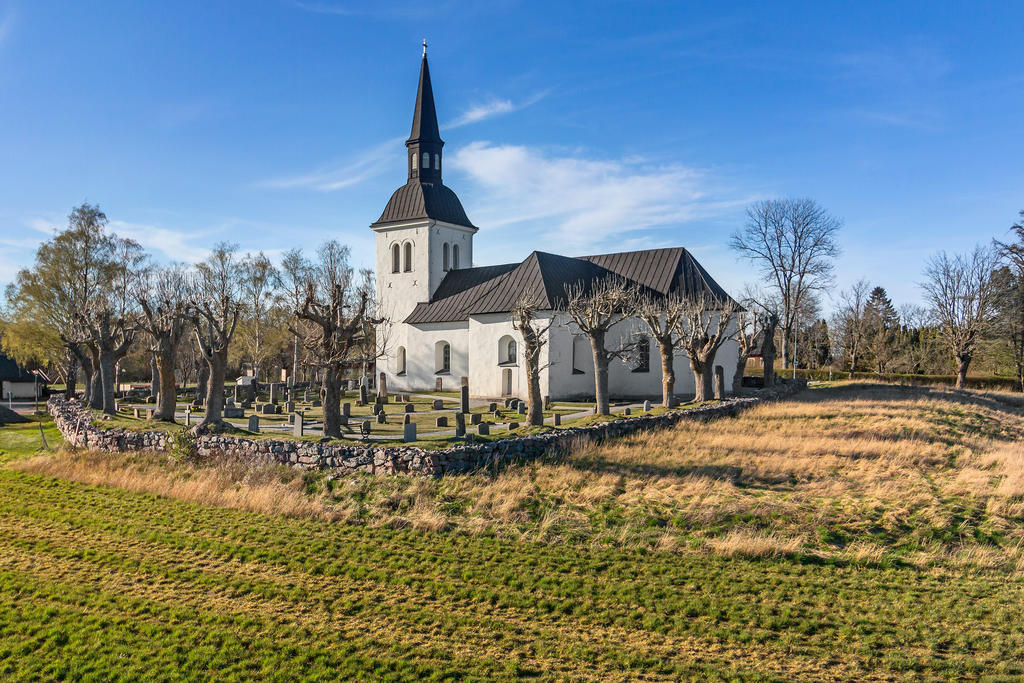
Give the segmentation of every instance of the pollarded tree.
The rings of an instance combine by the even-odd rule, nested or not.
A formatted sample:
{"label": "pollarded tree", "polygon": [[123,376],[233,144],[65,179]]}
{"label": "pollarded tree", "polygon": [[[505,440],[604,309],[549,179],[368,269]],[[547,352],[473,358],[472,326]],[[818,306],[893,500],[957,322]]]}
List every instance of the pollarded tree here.
{"label": "pollarded tree", "polygon": [[196,265],[196,291],[192,319],[199,351],[208,369],[205,412],[203,420],[193,429],[197,432],[220,427],[223,421],[224,393],[228,353],[243,306],[240,297],[240,262],[237,256],[237,245],[222,242],[216,245],[206,260]]}
{"label": "pollarded tree", "polygon": [[975,353],[979,339],[989,326],[995,313],[996,293],[992,283],[992,274],[998,262],[998,254],[994,248],[978,246],[970,254],[950,256],[944,251],[937,254],[928,261],[922,286],[934,318],[939,324],[946,345],[956,362],[957,368],[956,388],[963,388],[968,370]]}
{"label": "pollarded tree", "polygon": [[831,283],[835,257],[840,253],[835,237],[842,223],[811,199],[773,199],[758,202],[747,209],[747,224],[732,236],[731,247],[760,269],[765,282],[774,290],[780,302],[780,323],[782,327],[782,348],[784,368],[792,354],[789,345],[803,306],[808,296],[827,287]]}
{"label": "pollarded tree", "polygon": [[713,397],[713,377],[715,356],[723,344],[734,335],[735,324],[732,318],[738,307],[732,299],[721,300],[705,293],[688,299],[680,326],[680,346],[688,356],[695,381],[695,401],[700,402],[708,400]]}
{"label": "pollarded tree", "polygon": [[543,426],[543,404],[540,385],[541,357],[543,348],[547,342],[547,335],[554,321],[554,315],[546,319],[539,316],[539,310],[531,297],[522,296],[514,306],[512,313],[512,324],[514,329],[520,332],[523,340],[524,360],[526,368],[527,392],[529,397],[526,421],[529,426]]}
{"label": "pollarded tree", "polygon": [[262,251],[257,254],[246,254],[241,263],[241,274],[240,282],[241,296],[244,303],[244,315],[238,329],[238,336],[242,347],[248,355],[253,365],[255,375],[258,382],[265,362],[273,350],[271,345],[267,343],[268,314],[277,289],[280,285],[280,274],[266,255]]}
{"label": "pollarded tree", "polygon": [[675,405],[674,387],[676,379],[674,367],[674,361],[679,347],[681,326],[688,305],[682,298],[675,296],[666,297],[648,294],[639,296],[636,307],[636,316],[644,322],[658,345],[662,371],[663,406],[669,408]]}
{"label": "pollarded tree", "polygon": [[606,344],[608,332],[635,312],[638,293],[625,279],[608,277],[585,283],[581,282],[566,288],[566,311],[572,323],[590,339],[594,365],[596,412],[600,415],[610,415],[608,388],[608,371],[610,359],[623,358],[632,352],[632,343],[621,343],[616,349],[609,349]]}
{"label": "pollarded tree", "polygon": [[289,326],[292,336],[292,375],[298,382],[300,349],[302,334],[295,313],[303,304],[307,289],[308,283],[313,271],[313,265],[304,255],[301,249],[297,248],[285,252],[281,262],[280,271],[280,287],[277,293],[277,301],[288,313],[291,318]]}
{"label": "pollarded tree", "polygon": [[319,261],[316,265],[314,275],[308,280],[305,299],[295,315],[298,319],[309,323],[309,331],[303,336],[304,344],[323,375],[324,402],[324,436],[341,438],[341,386],[344,367],[359,355],[363,332],[365,328],[369,293],[353,284],[353,272],[349,262],[349,249],[334,240],[324,243],[318,250]]}
{"label": "pollarded tree", "polygon": [[868,303],[870,284],[863,278],[853,284],[850,288],[839,295],[840,304],[833,318],[833,326],[836,331],[836,342],[841,346],[845,356],[850,359],[850,379],[853,378],[863,347],[868,325],[866,311]]}
{"label": "pollarded tree", "polygon": [[738,351],[736,367],[733,378],[732,393],[736,395],[740,394],[742,390],[742,385],[747,363],[750,357],[762,344],[766,320],[766,315],[756,311],[744,309],[736,312],[736,332],[735,336],[738,346]]}
{"label": "pollarded tree", "polygon": [[154,417],[158,420],[172,422],[175,418],[177,387],[175,379],[175,366],[180,344],[188,333],[192,318],[192,282],[188,271],[180,265],[175,264],[168,267],[149,269],[144,273],[139,294],[139,301],[143,314],[141,325],[151,339],[150,349],[155,362],[158,380],[157,404]]}

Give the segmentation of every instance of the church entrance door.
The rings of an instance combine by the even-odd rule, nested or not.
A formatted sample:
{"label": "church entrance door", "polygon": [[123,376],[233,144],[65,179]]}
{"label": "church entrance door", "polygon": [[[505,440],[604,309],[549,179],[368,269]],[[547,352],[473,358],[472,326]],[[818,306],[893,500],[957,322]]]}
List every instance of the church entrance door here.
{"label": "church entrance door", "polygon": [[502,396],[508,396],[512,394],[512,371],[509,367],[502,371]]}

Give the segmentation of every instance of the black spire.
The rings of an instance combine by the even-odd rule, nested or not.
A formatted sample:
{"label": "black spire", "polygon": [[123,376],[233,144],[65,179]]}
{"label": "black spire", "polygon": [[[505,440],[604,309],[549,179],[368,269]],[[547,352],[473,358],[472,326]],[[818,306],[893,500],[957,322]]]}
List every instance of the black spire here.
{"label": "black spire", "polygon": [[425,182],[441,182],[441,154],[444,143],[440,136],[426,53],[426,40],[424,43],[419,82],[410,137],[406,142],[409,153],[408,162],[410,180],[418,178]]}

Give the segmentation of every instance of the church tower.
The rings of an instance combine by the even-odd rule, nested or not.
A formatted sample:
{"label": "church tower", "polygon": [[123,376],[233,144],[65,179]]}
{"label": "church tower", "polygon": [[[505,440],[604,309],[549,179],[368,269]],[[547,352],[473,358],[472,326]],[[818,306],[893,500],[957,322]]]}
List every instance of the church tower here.
{"label": "church tower", "polygon": [[444,141],[440,136],[424,40],[419,82],[410,137],[406,141],[408,182],[395,191],[379,219],[370,226],[376,233],[377,290],[383,314],[395,322],[401,322],[419,302],[428,301],[449,271],[472,267],[472,238],[479,229],[471,224],[456,194],[442,183]]}

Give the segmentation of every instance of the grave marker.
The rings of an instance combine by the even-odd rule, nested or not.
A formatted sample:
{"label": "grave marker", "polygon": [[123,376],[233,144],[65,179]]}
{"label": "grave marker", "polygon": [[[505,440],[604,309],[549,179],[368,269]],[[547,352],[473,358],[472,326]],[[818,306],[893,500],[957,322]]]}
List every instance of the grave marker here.
{"label": "grave marker", "polygon": [[724,398],[724,368],[720,365],[716,365],[714,369],[714,398],[720,400]]}
{"label": "grave marker", "polygon": [[260,431],[259,422],[259,417],[256,415],[251,415],[248,420],[248,431],[255,433],[257,433]]}
{"label": "grave marker", "polygon": [[417,438],[417,426],[415,422],[411,422],[403,425],[403,442],[415,442]]}

